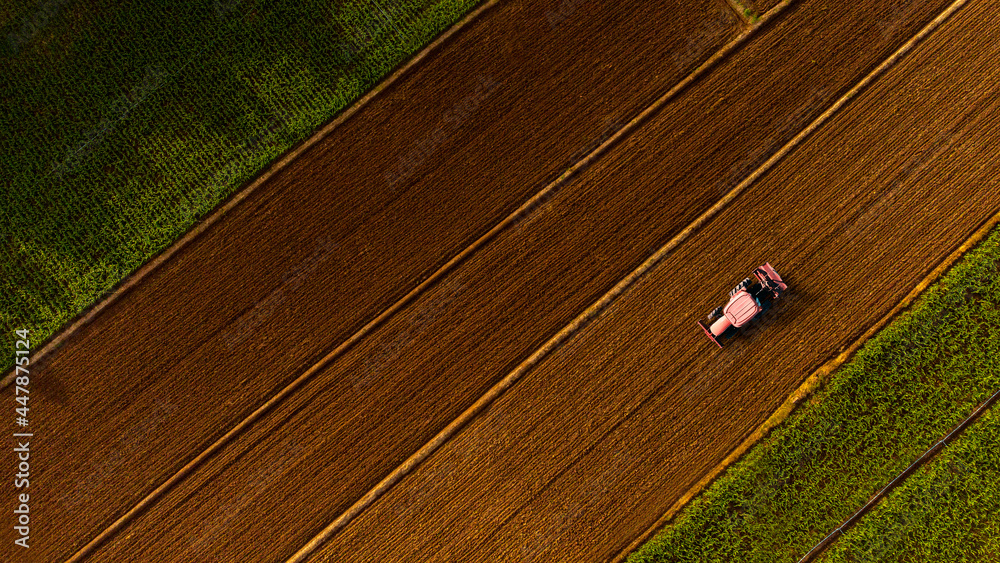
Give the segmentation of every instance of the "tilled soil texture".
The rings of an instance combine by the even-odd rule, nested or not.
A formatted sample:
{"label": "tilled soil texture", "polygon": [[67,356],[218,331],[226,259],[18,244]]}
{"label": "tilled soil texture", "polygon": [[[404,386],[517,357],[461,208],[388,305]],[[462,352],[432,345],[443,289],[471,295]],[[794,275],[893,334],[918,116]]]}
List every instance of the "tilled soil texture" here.
{"label": "tilled soil texture", "polygon": [[[38,438],[38,462],[32,465],[32,507],[40,515],[32,528],[31,561],[54,561],[68,557],[293,379],[503,219],[579,157],[664,92],[738,32],[738,21],[723,2],[665,2],[573,3],[568,11],[549,0],[501,2],[325,139],[271,179],[226,217],[32,369],[35,376],[31,428]],[[435,432],[457,410],[472,401],[502,369],[467,376],[468,392],[439,403],[443,410],[406,443],[413,448]],[[378,406],[352,399],[342,416],[371,420]],[[404,449],[358,462],[360,467],[394,466]],[[367,479],[343,484],[350,498],[380,475],[374,470]],[[2,531],[6,554],[13,544],[11,526]],[[344,501],[329,504],[335,512]]]}
{"label": "tilled soil texture", "polygon": [[[768,157],[934,16],[931,9],[902,25],[900,36],[885,38],[872,32],[875,8],[839,12],[833,20],[819,7],[801,6],[688,91],[594,167],[600,175],[587,174],[562,189],[521,224],[507,232],[360,345],[346,353],[131,526],[127,537],[111,540],[94,560],[142,559],[197,560],[198,554],[211,553],[225,559],[248,553],[270,560],[282,560],[334,518],[495,382]],[[368,530],[368,544],[346,531],[343,546],[411,543],[405,523],[420,528],[419,537],[457,532],[423,520],[436,488],[415,488],[399,503],[387,508],[396,527],[383,534]],[[604,547],[611,551],[653,520],[639,520]],[[672,280],[689,293],[707,282],[682,268],[685,278]],[[435,487],[444,487],[457,464],[434,470]],[[568,394],[580,386],[569,370],[562,390]],[[596,425],[613,412],[598,408],[589,420]],[[661,376],[636,372],[636,385]],[[531,522],[521,521],[523,534],[535,534]],[[787,209],[772,202],[771,208],[793,210],[797,200],[786,200]],[[548,536],[545,521],[539,521],[539,538]],[[684,329],[704,338],[692,321]],[[362,560],[375,554],[363,550],[355,555]],[[385,560],[407,560],[402,552]],[[732,275],[729,269],[716,273],[722,279]],[[420,550],[414,560],[434,555]],[[468,447],[460,455],[472,456],[476,450]],[[273,510],[277,498],[286,509]],[[489,534],[488,526],[471,532]]]}
{"label": "tilled soil texture", "polygon": [[742,4],[754,10],[759,14],[763,14],[772,9],[779,4],[781,0],[741,0]]}
{"label": "tilled soil texture", "polygon": [[[930,270],[1000,208],[1000,113],[1000,37],[987,2],[976,0],[727,207],[583,331],[547,359],[379,501],[328,542],[311,561],[602,561],[614,556],[763,421],[808,374],[890,310]],[[718,350],[695,325],[743,275],[768,259],[792,287],[785,301],[757,329]],[[600,187],[603,194],[624,188],[617,155],[595,166],[583,181]],[[669,145],[669,137],[651,127],[622,148],[622,158],[655,154],[653,147]],[[775,554],[775,561],[795,561],[810,545]],[[749,48],[733,63],[753,64]],[[648,158],[649,171],[662,170],[654,158]]]}

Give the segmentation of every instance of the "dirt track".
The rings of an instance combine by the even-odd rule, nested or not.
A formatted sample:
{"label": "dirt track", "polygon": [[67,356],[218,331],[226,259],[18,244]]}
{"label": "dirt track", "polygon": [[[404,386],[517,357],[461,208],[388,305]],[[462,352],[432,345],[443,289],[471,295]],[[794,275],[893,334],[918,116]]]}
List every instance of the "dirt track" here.
{"label": "dirt track", "polygon": [[[976,125],[952,155],[935,132],[965,111],[971,121],[990,111],[951,91],[928,122],[907,123],[906,96],[935,94],[932,80],[924,91],[900,88],[920,67],[915,54],[680,249],[609,312],[530,374],[471,426],[330,543],[323,552],[332,560],[435,560],[594,559],[614,553],[767,415],[813,366],[890,307],[939,258],[1000,205],[1000,193],[989,158],[964,169],[985,179],[977,185],[941,173],[995,152],[996,123]],[[281,561],[556,331],[741,179],[940,9],[940,4],[915,7],[887,34],[874,33],[881,9],[804,7],[793,10],[515,228],[500,237],[333,364],[102,549],[94,560],[204,560],[207,555]],[[76,535],[52,546],[45,560],[66,556],[71,541],[84,541],[304,366],[429,271],[475,231],[457,215],[495,220],[556,174],[572,153],[590,142],[581,122],[576,145],[563,145],[573,119],[597,120],[567,95],[551,103],[553,139],[491,156],[516,160],[535,147],[547,170],[525,159],[496,168],[447,161],[487,150],[508,128],[498,127],[491,100],[510,100],[493,92],[479,106],[469,125],[432,150],[422,165],[432,170],[392,203],[399,206],[364,225],[366,199],[343,203],[348,229],[337,247],[276,241],[271,228],[295,215],[271,212],[277,201],[304,199],[293,169],[282,174],[271,189],[181,256],[212,275],[207,256],[242,261],[247,281],[274,267],[263,290],[230,278],[205,282],[197,299],[179,290],[194,268],[173,263],[41,368],[62,408],[41,420],[45,433],[80,455],[75,465],[40,467],[39,476],[52,476],[39,496],[74,490],[73,471],[93,478],[53,518]],[[768,331],[717,353],[693,323],[723,295],[733,275],[712,265],[731,260],[742,270],[768,258],[786,274],[800,299],[790,301]],[[177,307],[222,307],[215,294],[259,304],[252,330],[229,359],[218,313],[197,318],[198,331],[178,332],[186,317]],[[976,81],[953,80],[957,70],[937,67],[951,89],[969,88],[970,100],[995,81],[989,29],[969,48],[986,66]],[[384,233],[385,243],[439,254],[369,252],[340,262],[349,245],[363,246],[380,221],[416,234]],[[316,201],[306,202],[288,237],[310,242],[328,233]],[[108,406],[136,405],[115,420],[85,404],[129,381],[136,386],[104,398]],[[879,281],[860,296],[816,282],[847,276]],[[850,304],[819,331],[809,313],[837,301]],[[177,366],[153,352],[179,334],[193,343],[166,354]],[[115,368],[88,382],[83,357]],[[280,267],[266,260],[286,243],[298,251]],[[865,246],[865,235],[880,228],[887,234],[885,248]],[[172,291],[178,294],[149,317],[135,314]],[[422,187],[442,203],[424,208],[412,194]],[[450,210],[448,188],[476,191]],[[396,108],[377,118],[366,115],[348,126],[371,126],[392,117]],[[634,98],[632,112],[667,83],[656,83]],[[337,178],[318,155],[309,171]],[[929,212],[917,222],[892,221],[922,207]],[[388,285],[360,291],[375,270]],[[635,93],[636,81],[626,78],[612,94]],[[510,182],[505,174],[526,176],[529,187]],[[885,183],[901,171],[908,172],[897,188]],[[393,270],[379,270],[362,261],[379,259]],[[38,537],[57,537],[47,520]],[[143,329],[154,342],[135,348]],[[107,463],[122,448],[130,459]],[[761,370],[770,360],[780,367],[768,375]],[[729,368],[699,379],[722,362]],[[885,108],[902,108],[896,122]],[[433,132],[436,113],[422,127]],[[858,271],[840,269],[854,259]],[[733,232],[749,220],[755,228]]]}

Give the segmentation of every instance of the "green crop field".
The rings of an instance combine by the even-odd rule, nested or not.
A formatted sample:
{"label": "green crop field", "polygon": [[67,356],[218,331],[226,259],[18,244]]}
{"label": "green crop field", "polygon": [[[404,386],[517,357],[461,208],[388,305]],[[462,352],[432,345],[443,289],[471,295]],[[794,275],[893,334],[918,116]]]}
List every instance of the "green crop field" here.
{"label": "green crop field", "polygon": [[846,563],[888,561],[941,561],[979,563],[1000,561],[1000,413],[994,408],[984,412],[978,423],[972,426],[958,440],[886,497],[875,509],[852,528],[818,559],[818,563]]}
{"label": "green crop field", "polygon": [[0,7],[0,144],[0,279],[3,283],[0,322],[3,371],[13,366],[14,329],[29,329],[32,343],[37,346],[167,245],[275,158],[346,107],[477,4],[477,0],[391,0],[272,2],[256,0],[126,1],[15,0]]}
{"label": "green crop field", "polygon": [[[795,562],[937,441],[1000,386],[1000,229],[996,229],[922,296],[912,308],[866,343],[850,362],[832,374],[826,385],[693,501],[664,530],[629,557],[628,562]],[[987,412],[950,446],[914,474],[827,550],[827,561],[998,561],[1000,432],[995,413]],[[958,558],[925,556],[938,542]],[[993,558],[975,558],[974,553],[993,553]],[[923,487],[930,481],[939,484],[930,489]]]}

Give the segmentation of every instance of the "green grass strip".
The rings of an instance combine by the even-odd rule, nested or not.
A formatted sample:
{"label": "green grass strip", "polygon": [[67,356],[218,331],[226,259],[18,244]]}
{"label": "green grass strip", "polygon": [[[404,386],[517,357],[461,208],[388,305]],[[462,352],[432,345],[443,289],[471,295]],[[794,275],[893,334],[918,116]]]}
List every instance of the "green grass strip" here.
{"label": "green grass strip", "polygon": [[14,329],[29,329],[35,347],[181,235],[264,166],[355,101],[391,71],[472,9],[480,0],[421,0],[273,1],[259,0],[127,1],[12,0],[0,12],[0,194],[0,360],[6,373],[14,363]]}
{"label": "green grass strip", "polygon": [[[989,235],[922,295],[912,308],[867,342],[852,360],[832,375],[828,384],[682,510],[673,522],[628,558],[628,562],[794,562],[951,429],[1000,386],[1000,228]],[[996,480],[992,480],[1000,437],[996,426],[981,419],[966,431],[977,439],[959,438],[950,450],[983,446],[975,459],[989,463],[968,463],[964,472],[966,495],[927,501],[926,512],[937,502],[956,510],[954,518],[973,520],[979,509],[970,498],[989,497],[996,503]],[[892,554],[916,542],[930,547],[941,538],[933,524],[914,524],[876,558],[858,558],[856,553],[878,551],[870,541],[874,534],[888,533],[896,521],[878,521],[875,510],[847,535],[857,543],[837,561],[905,561],[926,559],[894,559]],[[997,521],[995,517],[969,533],[969,552],[994,549]],[[908,483],[889,495],[895,499],[911,488]]]}

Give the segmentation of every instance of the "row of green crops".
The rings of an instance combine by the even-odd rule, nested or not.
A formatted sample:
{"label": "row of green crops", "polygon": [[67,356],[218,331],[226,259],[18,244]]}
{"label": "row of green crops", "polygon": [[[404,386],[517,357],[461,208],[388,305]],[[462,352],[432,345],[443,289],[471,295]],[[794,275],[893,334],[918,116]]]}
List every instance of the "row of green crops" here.
{"label": "row of green crops", "polygon": [[0,218],[0,325],[5,372],[13,365],[14,329],[30,329],[33,343],[41,342],[171,242],[269,162],[356,100],[408,57],[474,7],[478,0],[350,0],[342,2],[242,0],[140,1],[15,0],[0,11]]}
{"label": "row of green crops", "polygon": [[[965,417],[1000,386],[1000,228],[991,234],[923,295],[914,307],[865,344],[851,361],[833,374],[827,385],[713,483],[665,528],[629,558],[629,563],[690,561],[795,562]],[[827,551],[828,561],[996,561],[1000,496],[997,475],[1000,458],[1000,430],[995,413],[988,413],[927,466],[921,469]],[[901,554],[928,553],[938,542],[952,553],[966,553],[965,559],[905,557]],[[922,483],[936,479],[947,484],[928,492]],[[994,559],[972,557],[992,550]],[[954,459],[961,459],[964,465],[956,471]]]}

